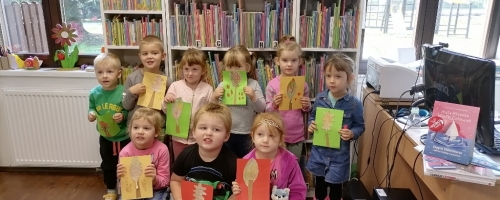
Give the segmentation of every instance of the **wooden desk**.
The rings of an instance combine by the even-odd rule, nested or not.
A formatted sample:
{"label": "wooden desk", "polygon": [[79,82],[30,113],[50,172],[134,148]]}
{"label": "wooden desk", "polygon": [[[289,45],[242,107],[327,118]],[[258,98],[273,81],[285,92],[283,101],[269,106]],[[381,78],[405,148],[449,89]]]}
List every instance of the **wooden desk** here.
{"label": "wooden desk", "polygon": [[[390,183],[392,188],[410,188],[417,199],[421,199],[418,187],[413,175],[413,165],[416,158],[415,173],[423,195],[423,199],[428,200],[471,200],[475,199],[480,200],[498,199],[500,196],[500,182],[498,179],[495,187],[438,178],[424,175],[423,168],[422,158],[414,148],[417,145],[422,145],[419,140],[421,134],[427,132],[419,129],[410,129],[404,134],[401,133],[402,129],[400,124],[394,123],[389,114],[385,112],[382,106],[367,100],[364,106],[365,125],[366,130],[360,139],[358,162],[358,171],[363,175],[361,179],[366,188],[371,194],[374,187],[386,187],[387,179],[384,179],[391,164],[396,147],[397,140],[401,139],[397,153]],[[370,156],[370,164],[366,163]]]}
{"label": "wooden desk", "polygon": [[[362,88],[363,97],[362,101],[366,101],[365,102],[369,100],[376,104],[376,105],[389,106],[397,106],[398,104],[398,98],[393,99],[389,99],[381,98],[377,95],[376,94],[372,95],[369,95],[367,98],[366,95],[369,94],[374,91],[374,89],[372,88],[370,88],[365,85]],[[412,102],[411,100],[403,99],[402,98],[400,102],[399,100],[399,105],[402,106],[410,106]],[[419,98],[415,97],[415,100]],[[366,97],[366,100],[364,100],[365,98]]]}

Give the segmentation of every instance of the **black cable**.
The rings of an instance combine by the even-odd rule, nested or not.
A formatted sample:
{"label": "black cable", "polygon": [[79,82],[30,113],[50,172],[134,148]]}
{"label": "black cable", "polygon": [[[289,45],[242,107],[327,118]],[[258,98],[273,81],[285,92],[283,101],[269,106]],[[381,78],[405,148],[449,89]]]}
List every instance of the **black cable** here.
{"label": "black cable", "polygon": [[366,99],[369,95],[373,93],[374,94],[380,94],[380,91],[374,91],[376,90],[372,91],[365,95],[364,99],[363,97],[362,105],[364,106],[364,103]]}
{"label": "black cable", "polygon": [[[405,93],[410,92],[410,90],[407,90],[403,92],[400,96],[397,103],[396,110],[396,116],[397,116],[398,111],[399,113],[399,108],[401,100]],[[393,120],[393,125],[391,129],[390,134],[392,134],[393,133],[396,122],[396,119],[398,118],[394,117]],[[391,175],[390,177],[390,173],[388,170],[389,178],[387,184],[387,188],[390,188],[390,181]],[[418,75],[417,76],[418,78]],[[388,160],[387,161],[388,163]]]}
{"label": "black cable", "polygon": [[381,136],[380,137],[382,126],[383,128],[384,123],[385,123],[390,120],[392,119],[390,118],[386,119],[386,120],[382,122],[381,126],[379,128],[378,134],[379,133],[375,146],[373,158],[373,162],[372,166],[373,170],[376,180],[379,185],[380,186],[387,176],[385,178],[380,181],[379,182],[378,178],[376,174],[375,167],[376,156],[378,145],[379,140]]}
{"label": "black cable", "polygon": [[[373,145],[374,131],[375,128],[373,128],[372,131],[371,136],[372,134],[372,140],[371,142],[369,155],[367,161],[367,165],[364,171],[363,172],[362,174],[361,172],[360,178],[364,175],[369,167],[370,162],[371,158],[372,149]],[[378,117],[378,116],[382,110],[379,110],[376,115],[374,122],[373,127],[375,127]]]}
{"label": "black cable", "polygon": [[423,196],[422,191],[416,176],[415,169],[416,164],[417,160],[422,153],[422,151],[420,151],[417,155],[414,161],[413,166],[413,174],[414,178],[419,190],[420,195],[422,200],[424,199]]}

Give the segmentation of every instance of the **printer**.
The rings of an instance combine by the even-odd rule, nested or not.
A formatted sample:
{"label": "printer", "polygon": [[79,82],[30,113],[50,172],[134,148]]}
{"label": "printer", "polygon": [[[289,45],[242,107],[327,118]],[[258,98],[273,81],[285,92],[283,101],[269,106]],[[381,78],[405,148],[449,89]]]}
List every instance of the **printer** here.
{"label": "printer", "polygon": [[[366,82],[367,86],[371,87],[380,92],[379,97],[383,99],[393,99],[397,100],[401,97],[402,100],[412,99],[414,95],[410,95],[408,91],[404,96],[401,96],[402,93],[410,89],[414,86],[417,78],[417,72],[413,69],[404,66],[400,63],[387,59],[379,57],[372,57],[370,56],[367,63]],[[418,98],[417,94],[414,99]]]}

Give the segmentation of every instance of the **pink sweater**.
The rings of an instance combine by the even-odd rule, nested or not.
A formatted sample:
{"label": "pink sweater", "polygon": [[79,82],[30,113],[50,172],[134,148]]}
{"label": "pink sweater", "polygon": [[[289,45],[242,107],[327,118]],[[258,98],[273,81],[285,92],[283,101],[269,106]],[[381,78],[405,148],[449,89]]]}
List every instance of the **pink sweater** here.
{"label": "pink sweater", "polygon": [[120,152],[119,156],[122,157],[150,155],[152,156],[152,162],[156,168],[156,180],[152,188],[156,190],[161,189],[165,189],[169,186],[170,180],[170,158],[169,151],[166,145],[159,141],[155,140],[150,148],[144,150],[140,150],[135,147],[132,142],[128,143]]}
{"label": "pink sweater", "polygon": [[[167,94],[173,94],[176,98],[181,97],[184,102],[191,103],[191,119],[193,119],[195,113],[204,105],[208,103],[210,99],[213,92],[213,87],[207,83],[203,82],[200,82],[195,90],[191,89],[186,83],[184,79],[177,81],[172,83],[168,89]],[[173,141],[176,141],[185,144],[192,144],[196,143],[190,131],[188,139],[181,138],[177,137],[172,137]]]}
{"label": "pink sweater", "polygon": [[[305,129],[303,116],[304,112],[309,112],[311,108],[309,108],[306,110],[296,109],[298,110],[276,110],[273,105],[273,100],[274,96],[280,92],[280,76],[277,76],[269,82],[266,88],[266,92],[265,96],[266,102],[266,112],[278,111],[282,118],[284,124],[285,132],[285,142],[290,143],[296,143],[300,142],[304,140]],[[304,96],[309,98],[309,89],[307,84],[304,84]]]}

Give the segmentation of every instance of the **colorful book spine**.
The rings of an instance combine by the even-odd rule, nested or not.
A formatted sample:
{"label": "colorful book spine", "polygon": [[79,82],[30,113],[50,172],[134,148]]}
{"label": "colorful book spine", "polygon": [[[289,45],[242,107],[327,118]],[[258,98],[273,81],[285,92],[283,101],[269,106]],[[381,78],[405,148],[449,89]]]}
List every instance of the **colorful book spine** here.
{"label": "colorful book spine", "polygon": [[158,37],[163,40],[163,25],[162,19],[151,19],[149,15],[143,16],[136,19],[132,19],[128,17],[121,18],[119,14],[112,19],[106,19],[106,45],[127,46],[138,46],[140,41],[147,35],[154,35]]}
{"label": "colorful book spine", "polygon": [[284,35],[290,35],[292,31],[290,26],[292,14],[292,0],[275,0],[275,3],[265,2],[262,12],[242,12],[237,4],[232,4],[229,10],[222,10],[222,0],[218,4],[202,3],[190,3],[186,0],[182,3],[173,3],[174,15],[169,18],[170,27],[175,27],[172,31],[170,41],[173,46],[221,47],[230,47],[241,44],[250,48],[272,48],[275,42]]}
{"label": "colorful book spine", "polygon": [[140,10],[157,11],[161,11],[162,7],[161,0],[103,0],[103,6],[104,10]]}

